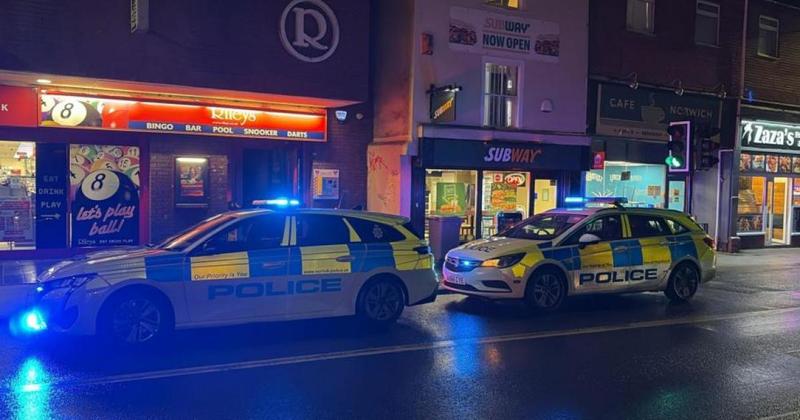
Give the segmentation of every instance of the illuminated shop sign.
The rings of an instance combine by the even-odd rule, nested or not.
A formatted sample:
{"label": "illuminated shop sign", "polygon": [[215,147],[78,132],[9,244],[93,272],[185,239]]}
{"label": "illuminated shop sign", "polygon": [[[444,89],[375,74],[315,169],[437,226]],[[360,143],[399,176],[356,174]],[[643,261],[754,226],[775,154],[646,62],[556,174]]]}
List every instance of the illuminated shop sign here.
{"label": "illuminated shop sign", "polygon": [[764,150],[793,153],[800,153],[800,125],[795,125],[753,121],[743,120],[741,123],[741,138],[740,138],[742,149],[749,150]]}
{"label": "illuminated shop sign", "polygon": [[72,96],[42,94],[41,99],[41,116],[40,125],[45,127],[88,128],[108,130],[141,131],[273,139],[283,140],[326,141],[326,116],[322,114],[307,114],[230,108],[209,106],[177,104]]}

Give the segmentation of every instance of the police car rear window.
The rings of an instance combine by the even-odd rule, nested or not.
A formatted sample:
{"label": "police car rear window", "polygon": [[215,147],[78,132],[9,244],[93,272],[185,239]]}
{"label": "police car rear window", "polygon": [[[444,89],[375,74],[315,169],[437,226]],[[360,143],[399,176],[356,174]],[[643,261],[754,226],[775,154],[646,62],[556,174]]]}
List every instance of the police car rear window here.
{"label": "police car rear window", "polygon": [[690,231],[691,230],[679,222],[672,219],[666,218],[668,219],[665,219],[667,224],[670,228],[671,229],[673,234],[679,234],[686,233]]}
{"label": "police car rear window", "polygon": [[388,225],[381,223],[363,219],[355,218],[347,218],[347,220],[359,236],[362,242],[366,243],[387,242],[392,242],[405,240],[404,235],[394,228]]}
{"label": "police car rear window", "polygon": [[338,216],[317,214],[307,214],[296,216],[296,233],[297,245],[302,246],[313,246],[326,245],[345,244],[349,243],[349,231],[342,218]]}
{"label": "police car rear window", "polygon": [[663,219],[657,216],[639,215],[629,214],[628,218],[631,230],[631,234],[634,238],[658,236],[664,236],[672,234],[671,230]]}

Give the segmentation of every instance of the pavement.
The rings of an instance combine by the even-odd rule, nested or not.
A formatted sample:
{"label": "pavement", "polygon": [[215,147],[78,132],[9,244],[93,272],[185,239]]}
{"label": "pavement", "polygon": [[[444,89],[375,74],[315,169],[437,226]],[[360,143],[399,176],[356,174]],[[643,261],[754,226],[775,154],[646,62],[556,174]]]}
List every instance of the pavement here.
{"label": "pavement", "polygon": [[0,329],[0,418],[289,418],[293,419],[378,418],[426,419],[537,418],[582,419],[607,418],[800,419],[800,249],[768,249],[720,256],[718,278],[704,285],[690,304],[672,305],[661,293],[573,298],[558,313],[534,314],[515,303],[495,304],[448,293],[432,304],[408,308],[395,327],[383,332],[365,332],[348,319],[291,322],[178,332],[170,344],[143,352],[110,350],[92,339],[44,338],[30,341],[13,338]]}

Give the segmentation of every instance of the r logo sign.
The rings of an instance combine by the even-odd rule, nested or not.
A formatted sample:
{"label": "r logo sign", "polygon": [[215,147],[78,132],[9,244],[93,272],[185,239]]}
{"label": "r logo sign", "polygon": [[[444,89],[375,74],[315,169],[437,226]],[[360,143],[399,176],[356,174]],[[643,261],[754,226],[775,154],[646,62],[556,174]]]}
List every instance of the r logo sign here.
{"label": "r logo sign", "polygon": [[332,9],[323,0],[293,0],[287,5],[282,14],[280,24],[280,35],[283,46],[291,55],[305,62],[322,62],[331,56],[335,51],[339,42],[339,27],[337,19]]}

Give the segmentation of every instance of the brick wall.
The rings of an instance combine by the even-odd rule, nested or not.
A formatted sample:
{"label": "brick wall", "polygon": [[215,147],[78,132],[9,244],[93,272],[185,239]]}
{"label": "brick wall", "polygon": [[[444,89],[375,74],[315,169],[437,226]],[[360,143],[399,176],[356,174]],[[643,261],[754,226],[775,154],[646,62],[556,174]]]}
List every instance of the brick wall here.
{"label": "brick wall", "polygon": [[[745,61],[745,98],[751,97],[756,101],[766,101],[800,105],[800,79],[797,75],[800,68],[800,9],[787,7],[773,2],[768,2],[761,0],[751,0],[748,15],[747,39]],[[779,59],[759,57],[757,53],[760,14],[779,19]]]}
{"label": "brick wall", "polygon": [[719,47],[696,45],[694,39],[695,0],[657,0],[655,4],[654,35],[647,35],[626,30],[627,0],[590,1],[589,71],[591,75],[621,79],[633,72],[637,72],[639,82],[667,86],[675,79],[681,80],[684,88],[689,90],[712,91],[721,83],[725,84],[728,93],[732,93],[739,82],[740,54],[742,19],[744,11],[744,0],[719,0],[720,16]]}
{"label": "brick wall", "polygon": [[[325,144],[316,144],[308,146],[306,155],[307,185],[311,182],[311,166],[315,161],[319,167],[340,169],[340,187],[341,203],[334,200],[316,200],[311,204],[315,207],[338,207],[348,209],[361,205],[366,208],[367,162],[367,145],[372,141],[372,111],[371,104],[367,103],[342,109],[348,110],[348,117],[346,123],[339,123],[331,111],[328,120],[328,135],[329,141]],[[359,112],[364,116],[360,121],[356,116]]]}
{"label": "brick wall", "polygon": [[[202,141],[194,140],[184,145],[174,141],[151,142],[150,167],[150,227],[151,241],[156,242],[210,216],[226,211],[228,207],[228,194],[231,178],[229,164],[231,158],[226,150],[226,143],[217,142],[213,139],[202,139]],[[209,206],[205,208],[175,208],[175,158],[179,156],[194,156],[207,157],[209,161]]]}

